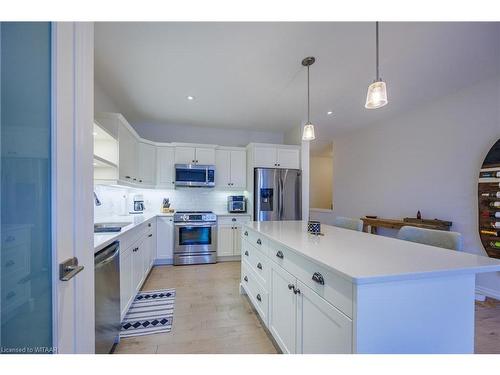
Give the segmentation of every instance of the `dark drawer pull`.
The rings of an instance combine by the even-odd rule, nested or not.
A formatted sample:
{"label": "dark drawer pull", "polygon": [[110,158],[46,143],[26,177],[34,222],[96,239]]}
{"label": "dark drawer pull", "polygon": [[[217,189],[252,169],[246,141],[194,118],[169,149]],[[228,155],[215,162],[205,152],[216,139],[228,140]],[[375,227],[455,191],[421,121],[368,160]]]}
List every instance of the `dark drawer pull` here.
{"label": "dark drawer pull", "polygon": [[128,176],[125,176],[126,179],[130,179],[132,177]]}
{"label": "dark drawer pull", "polygon": [[250,256],[249,255],[248,251],[245,251],[244,255],[246,256]]}
{"label": "dark drawer pull", "polygon": [[154,235],[150,234],[149,233],[148,237],[152,237]]}
{"label": "dark drawer pull", "polygon": [[248,282],[248,278],[246,275],[244,278],[245,283],[246,282]]}
{"label": "dark drawer pull", "polygon": [[322,285],[324,285],[325,284],[323,276],[318,272],[315,272],[312,277],[312,280]]}
{"label": "dark drawer pull", "polygon": [[292,284],[288,284],[288,289],[290,290],[294,289],[294,285]]}
{"label": "dark drawer pull", "polygon": [[15,297],[16,295],[16,293],[12,291],[11,290],[8,294],[7,292],[6,299],[9,300]]}
{"label": "dark drawer pull", "polygon": [[6,262],[5,265],[6,267],[10,267],[14,265],[16,263],[12,260],[10,260]]}
{"label": "dark drawer pull", "polygon": [[294,294],[301,294],[301,293],[300,289],[296,288],[294,288]]}
{"label": "dark drawer pull", "polygon": [[284,255],[282,251],[278,251],[276,254],[276,255],[278,258],[283,259],[284,257]]}
{"label": "dark drawer pull", "polygon": [[258,295],[256,297],[259,302],[261,301],[261,297],[260,294],[256,294]]}
{"label": "dark drawer pull", "polygon": [[148,227],[151,227],[151,223],[148,223]]}
{"label": "dark drawer pull", "polygon": [[236,218],[232,218],[232,221],[235,222],[236,220]]}
{"label": "dark drawer pull", "polygon": [[262,264],[260,262],[257,264],[257,268],[261,270],[262,270]]}
{"label": "dark drawer pull", "polygon": [[256,243],[259,245],[261,245],[262,244],[261,239],[257,239]]}
{"label": "dark drawer pull", "polygon": [[244,233],[245,236],[248,236],[248,232],[246,230]]}

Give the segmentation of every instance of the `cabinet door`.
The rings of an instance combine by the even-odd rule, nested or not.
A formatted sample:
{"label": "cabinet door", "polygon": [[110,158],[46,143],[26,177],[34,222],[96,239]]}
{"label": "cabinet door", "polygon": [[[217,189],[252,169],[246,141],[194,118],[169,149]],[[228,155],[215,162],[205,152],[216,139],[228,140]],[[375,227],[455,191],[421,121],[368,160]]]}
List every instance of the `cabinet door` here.
{"label": "cabinet door", "polygon": [[157,148],[157,164],[158,168],[157,175],[157,184],[163,187],[174,187],[175,179],[175,147],[166,147],[162,146]]}
{"label": "cabinet door", "polygon": [[155,146],[145,143],[139,142],[138,153],[139,166],[138,170],[139,180],[138,182],[145,185],[155,185],[156,175],[156,150]]}
{"label": "cabinet door", "polygon": [[233,226],[229,225],[218,225],[217,250],[217,256],[233,256],[233,237],[234,233]]}
{"label": "cabinet door", "polygon": [[256,146],[254,149],[254,167],[264,167],[273,168],[277,167],[277,158],[276,151],[277,151],[275,147],[266,147]]}
{"label": "cabinet door", "polygon": [[119,136],[119,178],[124,181],[132,183],[137,182],[136,169],[137,150],[136,145],[137,143],[135,138],[129,130],[125,126],[121,125],[118,130]]}
{"label": "cabinet door", "polygon": [[158,259],[172,261],[173,259],[174,235],[174,228],[173,217],[157,217],[157,232],[156,230],[157,245],[156,256]]}
{"label": "cabinet door", "polygon": [[304,284],[298,281],[297,285],[300,292],[297,301],[297,353],[312,354],[343,354],[352,352],[352,321],[337,309]]}
{"label": "cabinet door", "polygon": [[292,289],[289,288],[289,285],[295,285],[296,279],[290,274],[282,268],[275,264],[271,265],[271,284],[269,296],[269,328],[273,336],[284,353],[295,353],[296,339],[296,302],[297,298]]}
{"label": "cabinet door", "polygon": [[215,149],[211,148],[196,148],[196,150],[195,159],[197,164],[206,165],[214,165],[215,163]]}
{"label": "cabinet door", "polygon": [[195,148],[193,147],[175,147],[175,164],[194,164],[196,159],[195,158]]}
{"label": "cabinet door", "polygon": [[127,306],[133,295],[132,284],[132,277],[133,273],[132,262],[132,249],[126,249],[125,251],[121,252],[120,257],[120,309],[122,316],[126,313]]}
{"label": "cabinet door", "polygon": [[230,152],[230,177],[231,187],[236,188],[246,188],[246,171],[247,173],[246,164],[246,151],[242,150],[240,151],[234,150]]}
{"label": "cabinet door", "polygon": [[241,256],[242,244],[242,240],[241,235],[242,227],[241,225],[237,225],[236,227],[235,225],[233,232],[234,232],[233,241],[233,255],[236,256]]}
{"label": "cabinet door", "polygon": [[220,188],[227,188],[231,186],[231,151],[225,150],[216,150],[216,171],[215,176],[216,186]]}
{"label": "cabinet door", "polygon": [[143,277],[144,272],[143,241],[140,242],[133,245],[132,254],[132,269],[133,267],[132,276],[132,289],[134,293],[138,290]]}
{"label": "cabinet door", "polygon": [[277,163],[279,168],[300,169],[300,150],[296,149],[285,149],[277,148]]}

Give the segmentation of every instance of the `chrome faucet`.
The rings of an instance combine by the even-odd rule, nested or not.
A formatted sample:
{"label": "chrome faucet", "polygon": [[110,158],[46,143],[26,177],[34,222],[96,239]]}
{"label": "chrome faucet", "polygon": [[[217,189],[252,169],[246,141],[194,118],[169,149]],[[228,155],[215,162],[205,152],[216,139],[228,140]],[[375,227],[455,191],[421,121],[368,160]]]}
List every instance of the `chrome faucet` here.
{"label": "chrome faucet", "polygon": [[95,207],[96,206],[100,206],[102,204],[98,197],[96,193],[94,192]]}

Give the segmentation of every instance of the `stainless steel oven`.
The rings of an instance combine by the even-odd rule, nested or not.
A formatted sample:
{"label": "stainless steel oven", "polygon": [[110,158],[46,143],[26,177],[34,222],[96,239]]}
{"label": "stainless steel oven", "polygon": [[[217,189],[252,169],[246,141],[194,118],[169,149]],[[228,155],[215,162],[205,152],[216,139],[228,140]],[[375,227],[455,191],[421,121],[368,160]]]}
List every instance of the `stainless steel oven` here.
{"label": "stainless steel oven", "polygon": [[174,214],[175,237],[174,250],[174,265],[198,264],[207,263],[216,263],[217,238],[217,220],[216,215],[211,212],[179,211]]}
{"label": "stainless steel oven", "polygon": [[215,166],[211,165],[185,164],[175,164],[175,186],[192,187],[215,187]]}

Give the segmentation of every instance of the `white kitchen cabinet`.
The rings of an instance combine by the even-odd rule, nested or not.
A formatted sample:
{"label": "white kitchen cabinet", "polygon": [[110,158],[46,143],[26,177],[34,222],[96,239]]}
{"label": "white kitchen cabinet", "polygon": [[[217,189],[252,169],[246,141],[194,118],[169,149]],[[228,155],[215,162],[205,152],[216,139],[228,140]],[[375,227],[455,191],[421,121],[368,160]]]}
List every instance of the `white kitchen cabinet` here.
{"label": "white kitchen cabinet", "polygon": [[181,146],[175,146],[175,164],[192,164],[211,165],[215,164],[215,150],[216,149],[212,148]]}
{"label": "white kitchen cabinet", "polygon": [[174,234],[174,226],[173,217],[169,216],[170,217],[159,216],[157,219],[157,228],[156,233],[157,243],[156,256],[158,263],[169,264],[173,263]]}
{"label": "white kitchen cabinet", "polygon": [[137,174],[139,179],[138,182],[143,185],[148,186],[154,186],[156,182],[156,147],[148,143],[140,142],[138,145],[138,169]]}
{"label": "white kitchen cabinet", "polygon": [[272,264],[271,269],[269,297],[269,329],[271,333],[284,353],[296,353],[296,319],[297,299],[294,290],[296,278],[279,266]]}
{"label": "white kitchen cabinet", "polygon": [[157,149],[157,183],[158,187],[173,188],[175,183],[175,148],[167,146],[158,146]]}
{"label": "white kitchen cabinet", "polygon": [[244,189],[246,186],[246,150],[217,149],[215,154],[216,158],[215,164],[216,166],[216,186],[220,188],[240,188]]}
{"label": "white kitchen cabinet", "polygon": [[277,157],[276,161],[279,168],[290,169],[300,169],[300,149],[278,148],[277,151]]}
{"label": "white kitchen cabinet", "polygon": [[303,283],[297,280],[297,287],[300,293],[297,293],[297,314],[296,333],[297,341],[296,352],[302,354],[346,354],[352,352],[352,322],[349,318]]}
{"label": "white kitchen cabinet", "polygon": [[135,292],[139,288],[142,281],[145,270],[144,265],[144,254],[145,256],[144,247],[144,239],[141,239],[136,243],[132,249],[132,290]]}
{"label": "white kitchen cabinet", "polygon": [[253,156],[253,163],[252,168],[257,168],[259,167],[266,168],[300,169],[300,148],[297,146],[273,145],[263,145],[259,144],[251,146],[251,153]]}
{"label": "white kitchen cabinet", "polygon": [[232,256],[241,256],[241,229],[244,224],[250,220],[250,216],[245,215],[237,216],[219,216],[218,219],[217,251],[217,257]]}
{"label": "white kitchen cabinet", "polygon": [[134,293],[134,290],[132,290],[132,277],[133,273],[132,262],[132,251],[134,246],[127,249],[120,249],[120,305],[121,317],[123,318],[126,313]]}
{"label": "white kitchen cabinet", "polygon": [[134,136],[126,126],[122,125],[118,129],[119,153],[119,179],[127,183],[137,183],[138,180],[137,175],[137,151],[138,143]]}

